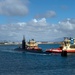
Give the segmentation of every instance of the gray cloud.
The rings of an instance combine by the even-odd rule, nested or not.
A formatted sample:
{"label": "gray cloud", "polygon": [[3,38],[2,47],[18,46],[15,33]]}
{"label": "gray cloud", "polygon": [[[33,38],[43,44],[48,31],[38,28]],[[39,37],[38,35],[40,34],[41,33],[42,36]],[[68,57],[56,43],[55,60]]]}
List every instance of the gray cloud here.
{"label": "gray cloud", "polygon": [[51,10],[49,11],[48,11],[44,13],[36,15],[35,18],[52,18],[56,16],[56,12]]}
{"label": "gray cloud", "polygon": [[75,30],[75,20],[73,19],[67,19],[61,22],[59,22],[59,28],[60,26],[62,30],[67,31],[71,31]]}
{"label": "gray cloud", "polygon": [[27,4],[28,4],[28,0],[1,0],[0,3],[0,13],[1,15],[14,16],[23,16],[27,14],[28,13],[28,9]]}
{"label": "gray cloud", "polygon": [[21,41],[22,40],[22,36],[25,35],[26,36],[26,40],[32,39],[33,38],[38,41],[49,41],[53,40],[57,38],[61,38],[60,37],[62,38],[67,36],[70,37],[75,37],[74,33],[75,31],[75,19],[67,19],[63,21],[61,21],[57,24],[53,24],[47,23],[46,19],[44,18],[38,20],[36,19],[34,19],[28,22],[22,22],[6,25],[0,25],[0,37],[3,37],[0,39],[14,40],[20,40]]}

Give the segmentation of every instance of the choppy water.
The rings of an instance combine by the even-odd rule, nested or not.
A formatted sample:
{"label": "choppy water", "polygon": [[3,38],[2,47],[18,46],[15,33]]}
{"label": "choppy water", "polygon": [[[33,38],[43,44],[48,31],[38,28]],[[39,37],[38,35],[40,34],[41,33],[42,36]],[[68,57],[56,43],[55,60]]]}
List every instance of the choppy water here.
{"label": "choppy water", "polygon": [[[18,46],[0,46],[0,75],[75,75],[75,55],[71,55],[67,57],[61,57],[61,55],[59,54],[51,54],[47,55],[45,54],[33,53],[25,52],[25,53],[13,51],[15,50],[12,50]],[[46,48],[51,48],[55,47],[55,48],[59,46],[60,45],[38,45],[43,48],[44,51]]]}

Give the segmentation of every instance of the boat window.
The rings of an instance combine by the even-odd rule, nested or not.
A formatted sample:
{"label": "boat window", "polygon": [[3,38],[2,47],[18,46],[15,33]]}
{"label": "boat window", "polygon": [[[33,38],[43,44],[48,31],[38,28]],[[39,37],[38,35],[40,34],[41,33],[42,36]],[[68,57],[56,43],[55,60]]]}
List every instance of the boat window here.
{"label": "boat window", "polygon": [[70,48],[75,48],[75,45],[71,45]]}

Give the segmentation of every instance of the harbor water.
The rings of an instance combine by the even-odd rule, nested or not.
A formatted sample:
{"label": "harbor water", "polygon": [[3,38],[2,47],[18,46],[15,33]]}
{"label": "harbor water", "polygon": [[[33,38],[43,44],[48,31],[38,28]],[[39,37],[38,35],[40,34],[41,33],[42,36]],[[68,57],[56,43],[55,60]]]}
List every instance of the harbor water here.
{"label": "harbor water", "polygon": [[[7,46],[7,45],[5,46],[1,45],[0,48],[0,75],[75,75],[75,55],[70,55],[66,57],[61,57],[61,54],[43,54],[37,53],[23,52],[15,51],[13,50],[19,46],[10,45],[12,46]],[[49,48],[56,48],[60,46],[61,45],[55,44],[40,44],[39,47],[41,47],[43,50],[44,51]]]}

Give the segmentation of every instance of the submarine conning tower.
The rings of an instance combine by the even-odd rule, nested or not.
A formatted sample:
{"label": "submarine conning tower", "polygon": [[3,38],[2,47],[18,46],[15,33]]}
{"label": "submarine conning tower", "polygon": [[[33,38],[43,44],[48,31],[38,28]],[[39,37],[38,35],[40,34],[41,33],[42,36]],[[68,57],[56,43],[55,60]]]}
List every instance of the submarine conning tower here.
{"label": "submarine conning tower", "polygon": [[25,36],[23,35],[22,45],[22,49],[26,49],[26,45]]}

